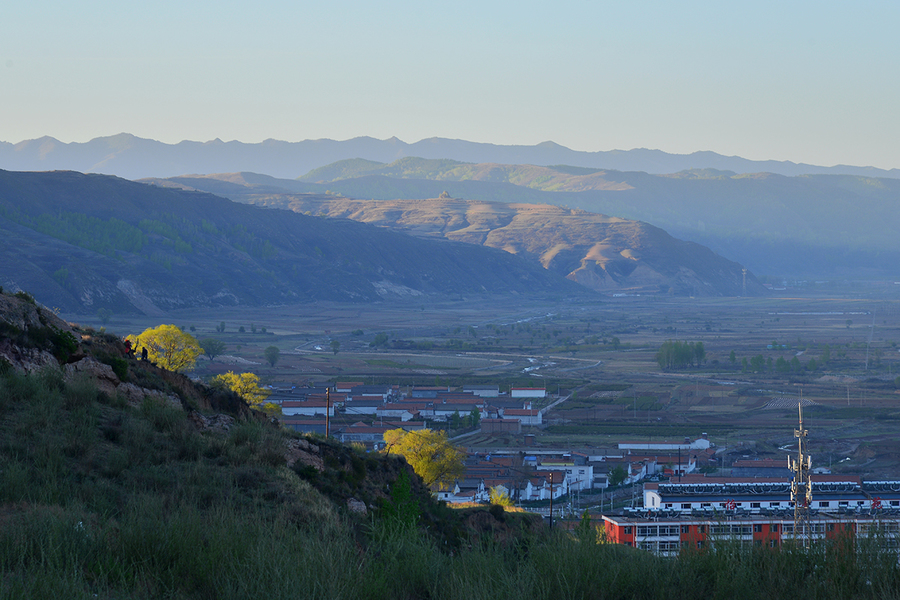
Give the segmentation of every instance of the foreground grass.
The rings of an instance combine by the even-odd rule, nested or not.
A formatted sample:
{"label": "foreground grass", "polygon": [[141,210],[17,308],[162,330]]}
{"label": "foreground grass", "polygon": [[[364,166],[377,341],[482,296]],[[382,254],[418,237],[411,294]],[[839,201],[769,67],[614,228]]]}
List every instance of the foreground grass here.
{"label": "foreground grass", "polygon": [[[0,378],[0,598],[172,598],[181,599],[279,598],[590,599],[619,598],[896,598],[900,593],[896,553],[879,544],[863,544],[853,550],[840,546],[817,546],[809,550],[746,548],[723,544],[716,553],[689,553],[677,559],[662,559],[629,548],[598,543],[595,534],[523,533],[500,542],[487,531],[466,534],[462,544],[450,545],[421,526],[408,526],[378,511],[364,518],[350,515],[283,463],[279,451],[287,434],[254,422],[241,422],[227,434],[197,433],[181,409],[150,402],[137,409],[101,394],[85,380],[65,384],[57,372],[28,376],[8,372]],[[500,520],[518,517],[501,513]]]}

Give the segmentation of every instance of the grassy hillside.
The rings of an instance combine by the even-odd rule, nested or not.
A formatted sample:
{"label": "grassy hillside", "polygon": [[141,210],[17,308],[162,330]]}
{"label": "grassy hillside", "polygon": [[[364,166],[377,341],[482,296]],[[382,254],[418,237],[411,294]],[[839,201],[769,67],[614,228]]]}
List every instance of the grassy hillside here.
{"label": "grassy hillside", "polygon": [[322,300],[361,301],[423,297],[434,294],[583,293],[579,287],[531,263],[497,250],[420,239],[348,220],[326,219],[279,210],[265,210],[204,193],[161,188],[104,176],[64,172],[42,173],[13,173],[0,171],[0,233],[6,243],[0,246],[0,286],[30,290],[44,303],[73,313],[94,312],[101,307],[157,315],[171,308],[242,304],[257,305]]}
{"label": "grassy hillside", "polygon": [[[371,454],[326,440],[300,436],[254,414],[228,394],[217,394],[183,378],[123,356],[118,338],[69,327],[22,296],[2,295],[0,348],[7,357],[47,352],[46,366],[27,373],[0,358],[0,598],[172,598],[183,599],[306,598],[389,599],[622,598],[849,598],[894,598],[900,582],[895,550],[863,543],[852,552],[839,545],[799,549],[742,548],[723,540],[717,552],[686,551],[679,559],[661,559],[633,549],[603,543],[593,527],[548,532],[537,517],[491,509],[451,510],[434,502],[402,459]],[[164,395],[148,395],[138,401],[117,391],[103,391],[90,375],[68,376],[53,356],[64,356],[74,364],[89,358],[110,365],[121,380]],[[72,334],[76,347],[37,334],[43,329]]]}

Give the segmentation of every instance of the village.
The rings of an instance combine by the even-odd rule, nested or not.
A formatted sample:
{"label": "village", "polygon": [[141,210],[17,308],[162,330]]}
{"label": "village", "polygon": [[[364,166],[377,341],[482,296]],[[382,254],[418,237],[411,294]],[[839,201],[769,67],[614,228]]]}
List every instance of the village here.
{"label": "village", "polygon": [[[470,430],[451,439],[466,451],[463,475],[450,483],[433,484],[435,498],[456,506],[486,504],[499,495],[529,512],[541,513],[558,526],[574,528],[586,514],[608,540],[663,555],[674,555],[688,547],[701,548],[721,538],[774,547],[788,540],[829,539],[848,534],[864,536],[888,533],[894,542],[900,540],[900,481],[866,479],[858,475],[836,474],[806,458],[798,476],[788,461],[765,458],[733,458],[726,447],[718,447],[705,433],[675,441],[624,439],[603,446],[577,447],[543,443],[539,434],[547,411],[568,398],[548,395],[546,388],[512,387],[502,393],[498,385],[465,385],[458,389],[436,386],[367,385],[361,382],[339,382],[323,388],[276,387],[268,400],[281,406],[283,425],[298,431],[332,435],[341,442],[364,445],[367,450],[384,450],[387,430],[417,431],[428,428]],[[466,440],[477,434],[502,437],[513,444],[466,446]]]}
{"label": "village", "polygon": [[[342,442],[363,444],[368,450],[384,449],[384,433],[392,428],[413,431],[429,428],[446,429],[455,420],[456,430],[464,420],[470,432],[451,439],[467,450],[464,476],[449,486],[438,486],[434,491],[438,498],[449,503],[487,502],[492,489],[507,495],[514,503],[521,504],[598,495],[611,486],[629,486],[648,479],[693,473],[703,466],[715,463],[716,450],[705,434],[677,442],[646,442],[625,439],[609,448],[577,448],[543,444],[538,441],[544,413],[564,398],[550,398],[545,388],[513,387],[502,393],[497,385],[463,385],[459,391],[437,386],[366,385],[360,382],[337,382],[332,386],[321,388],[276,387],[267,401],[280,405],[283,425],[301,432],[327,434]],[[466,438],[473,433],[500,435],[520,441],[517,445],[492,448],[466,447]]]}

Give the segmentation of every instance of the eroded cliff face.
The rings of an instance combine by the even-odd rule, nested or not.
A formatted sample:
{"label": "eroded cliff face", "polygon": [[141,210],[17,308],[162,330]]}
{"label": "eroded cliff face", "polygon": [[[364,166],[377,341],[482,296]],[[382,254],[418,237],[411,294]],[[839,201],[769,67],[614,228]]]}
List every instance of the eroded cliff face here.
{"label": "eroded cliff face", "polygon": [[17,370],[32,372],[51,365],[58,366],[60,362],[57,350],[58,343],[62,340],[70,349],[77,345],[77,340],[71,326],[49,310],[37,304],[29,294],[22,292],[12,295],[0,293],[0,360],[4,361]]}
{"label": "eroded cliff face", "polygon": [[32,373],[47,369],[57,369],[67,383],[86,378],[102,393],[110,397],[118,397],[130,406],[139,407],[147,398],[188,411],[223,411],[238,417],[247,415],[249,411],[247,404],[234,394],[196,384],[183,374],[167,371],[145,361],[140,361],[128,354],[122,339],[114,335],[78,327],[59,318],[54,312],[39,304],[26,292],[12,294],[0,293],[0,369],[11,369],[26,373]]}

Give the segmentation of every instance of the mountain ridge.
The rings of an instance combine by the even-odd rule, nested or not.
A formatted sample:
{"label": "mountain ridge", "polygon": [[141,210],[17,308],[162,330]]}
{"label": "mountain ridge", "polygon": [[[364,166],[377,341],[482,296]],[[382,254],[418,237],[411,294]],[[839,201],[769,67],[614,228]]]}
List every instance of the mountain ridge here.
{"label": "mountain ridge", "polygon": [[[546,204],[490,202],[443,197],[399,200],[363,200],[336,197],[328,194],[299,194],[273,193],[271,186],[238,185],[244,174],[223,174],[219,176],[185,177],[146,181],[166,185],[181,185],[188,189],[216,190],[237,201],[334,218],[345,218],[402,231],[424,238],[440,238],[496,248],[525,257],[543,267],[595,291],[715,296],[762,295],[766,292],[752,274],[748,274],[745,285],[741,265],[717,255],[699,244],[677,240],[661,229],[645,223]],[[220,185],[224,181],[229,182],[227,190]]]}
{"label": "mountain ridge", "polygon": [[255,143],[215,139],[204,142],[184,140],[174,145],[123,133],[98,138],[84,142],[65,143],[48,136],[16,143],[0,142],[0,168],[17,171],[40,170],[72,170],[116,175],[125,178],[168,177],[191,173],[213,173],[243,171],[259,172],[282,178],[296,178],[314,169],[343,159],[356,158],[389,162],[408,156],[480,163],[552,165],[558,164],[623,171],[642,171],[655,174],[673,173],[694,168],[712,168],[740,173],[766,171],[785,175],[816,174],[840,174],[900,178],[900,168],[884,169],[846,165],[824,166],[773,160],[757,161],[705,151],[688,154],[673,154],[659,150],[643,148],[589,152],[572,150],[550,141],[534,145],[503,145],[435,137],[408,143],[393,137],[383,141],[365,136],[340,141],[325,139],[292,142],[270,139]]}
{"label": "mountain ridge", "polygon": [[328,219],[240,204],[208,193],[160,188],[103,175],[70,172],[20,173],[0,171],[0,283],[7,289],[30,289],[42,303],[81,315],[101,308],[160,315],[171,309],[199,306],[284,304],[322,300],[358,302],[471,295],[540,294],[580,296],[589,292],[580,286],[527,261],[495,249],[435,240],[424,240],[345,219]]}

